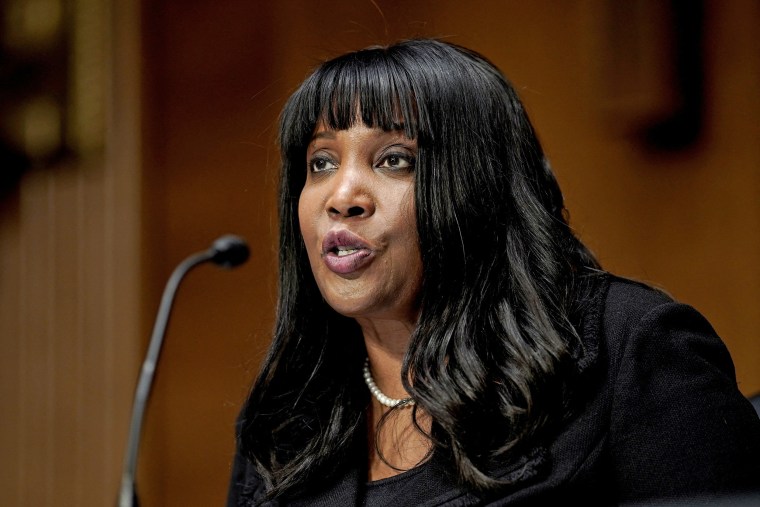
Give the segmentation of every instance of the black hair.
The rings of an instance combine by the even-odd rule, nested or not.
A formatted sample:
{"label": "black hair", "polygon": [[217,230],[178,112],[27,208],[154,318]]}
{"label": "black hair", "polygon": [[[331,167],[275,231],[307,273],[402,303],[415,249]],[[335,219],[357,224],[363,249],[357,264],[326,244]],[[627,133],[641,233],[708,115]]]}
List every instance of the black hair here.
{"label": "black hair", "polygon": [[364,415],[370,400],[360,372],[366,353],[358,324],[332,310],[322,298],[311,272],[298,222],[298,199],[306,177],[306,149],[318,121],[333,129],[346,129],[358,123],[387,130],[401,129],[418,143],[415,172],[415,210],[423,272],[419,319],[401,368],[405,386],[420,408],[432,417],[434,451],[446,456],[461,483],[475,491],[484,491],[504,485],[490,474],[492,465],[518,452],[564,414],[568,380],[572,375],[572,351],[580,346],[576,319],[582,299],[580,274],[594,271],[599,264],[568,226],[562,194],[517,94],[495,66],[473,51],[437,40],[410,40],[387,47],[374,47],[340,56],[319,66],[288,100],[281,117],[280,141],[282,160],[280,195],[279,294],[273,342],[242,413],[239,445],[266,482],[272,497],[299,493],[350,465],[366,440]]}

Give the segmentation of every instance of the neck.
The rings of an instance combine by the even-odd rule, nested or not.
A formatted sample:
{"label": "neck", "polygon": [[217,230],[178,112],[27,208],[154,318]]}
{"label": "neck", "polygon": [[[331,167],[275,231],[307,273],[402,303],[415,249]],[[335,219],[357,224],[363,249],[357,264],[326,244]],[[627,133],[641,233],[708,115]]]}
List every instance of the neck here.
{"label": "neck", "polygon": [[382,392],[389,397],[401,399],[408,397],[401,380],[401,366],[406,353],[413,328],[413,324],[399,321],[381,320],[357,319],[362,329],[371,372],[375,382]]}
{"label": "neck", "polygon": [[[429,456],[431,442],[424,432],[429,432],[431,427],[430,418],[421,410],[416,410],[416,424],[412,419],[414,411],[407,407],[393,412],[387,420],[385,417],[390,409],[384,406],[373,396],[368,411],[368,480],[377,480],[398,474],[400,470],[409,469],[419,464]],[[402,385],[401,366],[409,345],[410,337],[417,322],[406,322],[383,320],[357,319],[363,333],[371,374],[378,388],[389,398],[404,399],[410,397]],[[417,424],[423,428],[423,432],[419,431]]]}

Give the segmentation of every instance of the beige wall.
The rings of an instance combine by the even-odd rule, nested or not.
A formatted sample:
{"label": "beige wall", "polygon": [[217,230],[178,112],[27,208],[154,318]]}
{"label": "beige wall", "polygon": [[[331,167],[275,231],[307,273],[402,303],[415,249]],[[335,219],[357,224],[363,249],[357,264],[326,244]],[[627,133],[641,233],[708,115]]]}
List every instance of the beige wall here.
{"label": "beige wall", "polygon": [[[102,505],[115,498],[126,420],[139,364],[136,347],[144,346],[165,279],[180,260],[227,231],[246,235],[252,247],[252,262],[230,273],[206,265],[191,274],[181,288],[166,342],[140,456],[142,505],[222,505],[233,444],[233,421],[267,343],[275,294],[276,224],[274,201],[278,156],[274,143],[276,119],[284,100],[310,69],[322,59],[350,49],[412,36],[439,36],[483,52],[502,68],[521,93],[564,189],[574,226],[610,270],[654,283],[704,312],[731,349],[743,393],[760,392],[760,313],[755,302],[760,300],[760,103],[757,98],[760,81],[760,6],[751,0],[706,1],[707,126],[703,142],[689,151],[670,155],[646,153],[629,133],[669,101],[662,18],[655,2],[638,1],[640,20],[615,28],[608,1],[597,0],[570,2],[349,1],[154,0],[143,3],[142,39],[124,44],[132,53],[113,60],[110,148],[93,166],[33,174],[21,186],[18,199],[4,202],[0,224],[0,323],[2,327],[0,434],[0,496],[18,505],[88,505]],[[136,33],[128,15],[116,16],[117,33]],[[143,80],[143,108],[135,108],[135,78]],[[143,148],[133,140],[140,110]],[[142,62],[133,54],[143,44]],[[133,157],[141,154],[142,172]]]}

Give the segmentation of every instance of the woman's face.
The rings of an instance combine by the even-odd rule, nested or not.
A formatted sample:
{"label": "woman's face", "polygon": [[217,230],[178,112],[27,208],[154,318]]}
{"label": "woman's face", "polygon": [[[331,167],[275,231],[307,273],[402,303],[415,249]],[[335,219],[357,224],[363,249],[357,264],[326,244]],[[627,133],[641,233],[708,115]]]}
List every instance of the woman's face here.
{"label": "woman's face", "polygon": [[344,130],[330,130],[318,125],[308,147],[305,161],[307,176],[299,201],[299,220],[312,271],[322,295],[331,307],[343,315],[358,318],[394,319],[414,324],[417,318],[417,298],[421,282],[422,265],[415,222],[414,190],[414,167],[417,150],[416,141],[408,138],[400,131],[385,131],[360,125]]}

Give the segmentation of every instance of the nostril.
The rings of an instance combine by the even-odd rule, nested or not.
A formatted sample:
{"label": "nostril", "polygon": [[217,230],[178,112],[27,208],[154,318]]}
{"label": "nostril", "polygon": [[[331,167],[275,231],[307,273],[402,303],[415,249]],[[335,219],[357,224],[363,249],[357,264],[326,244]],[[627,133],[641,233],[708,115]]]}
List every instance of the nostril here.
{"label": "nostril", "polygon": [[345,209],[344,210],[339,208],[333,207],[329,207],[327,211],[331,215],[340,215],[346,217],[362,216],[365,212],[365,208],[360,206],[353,206]]}

